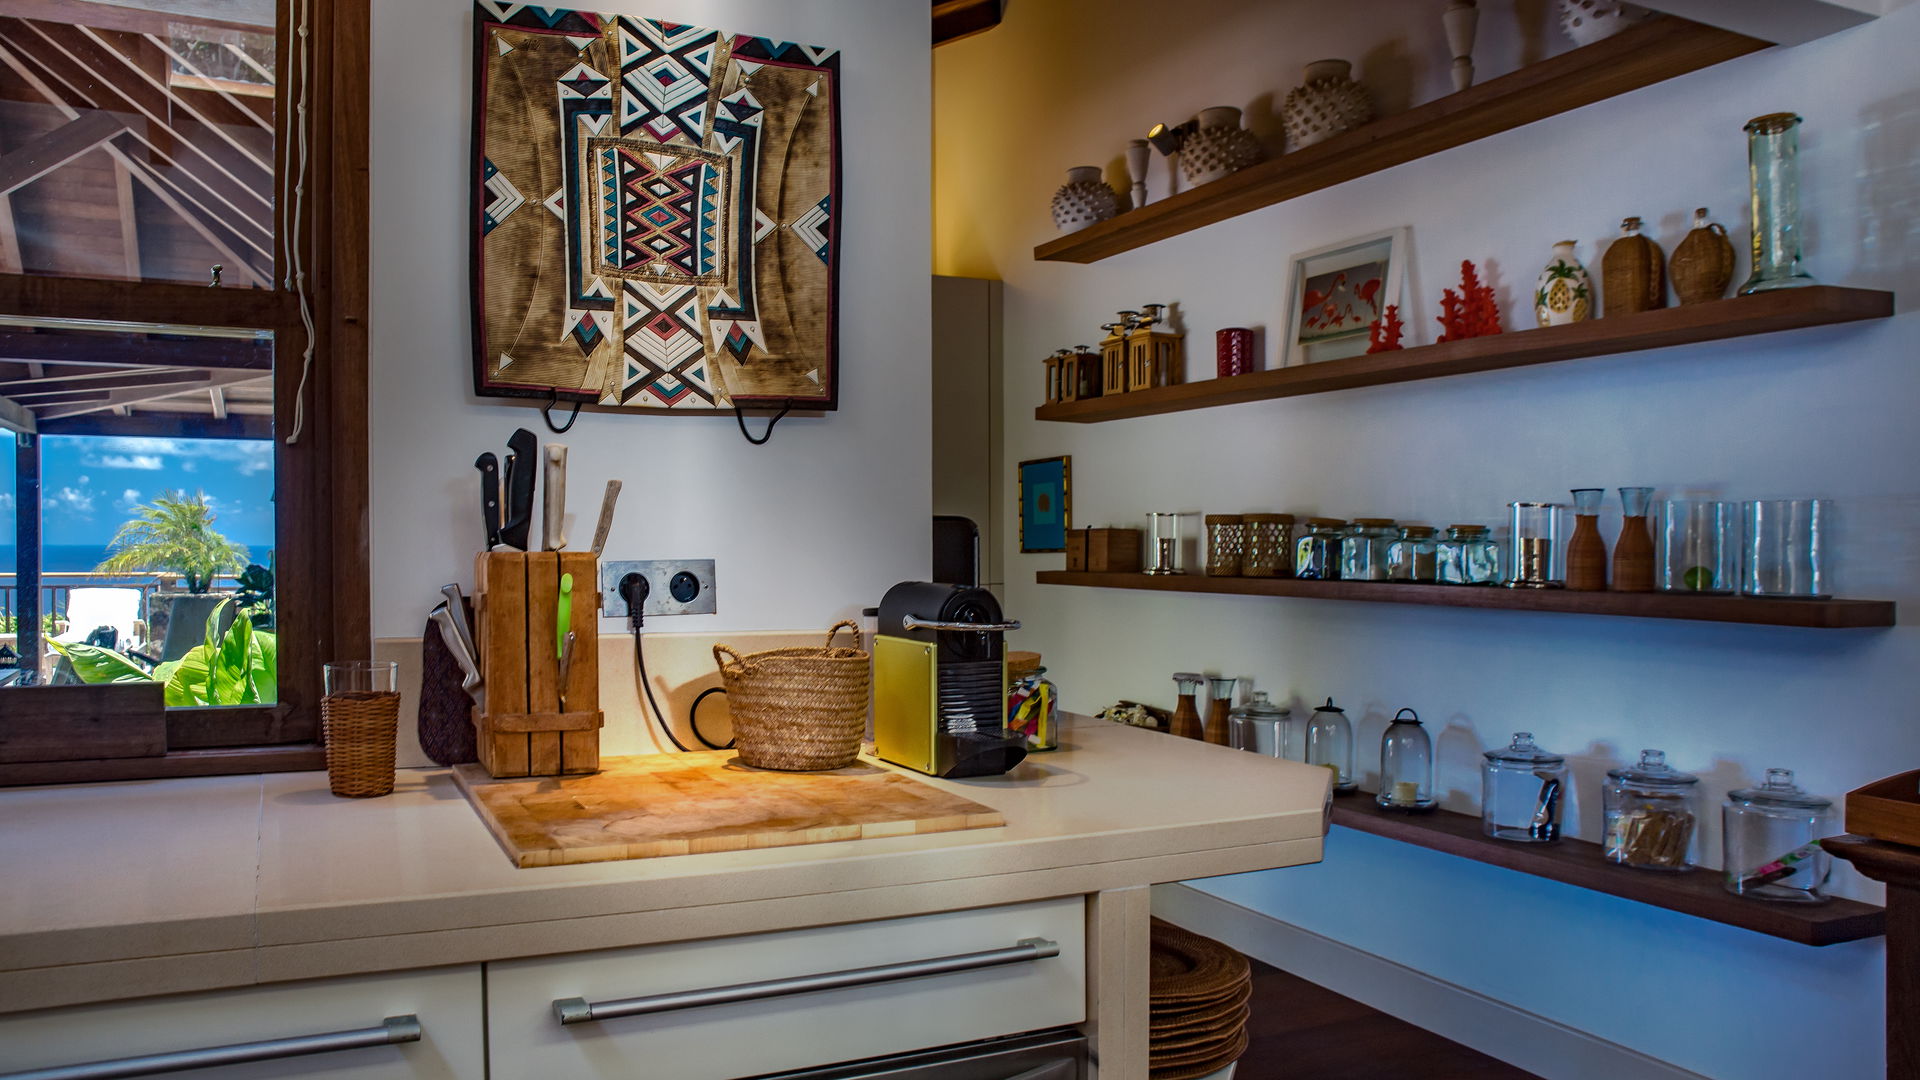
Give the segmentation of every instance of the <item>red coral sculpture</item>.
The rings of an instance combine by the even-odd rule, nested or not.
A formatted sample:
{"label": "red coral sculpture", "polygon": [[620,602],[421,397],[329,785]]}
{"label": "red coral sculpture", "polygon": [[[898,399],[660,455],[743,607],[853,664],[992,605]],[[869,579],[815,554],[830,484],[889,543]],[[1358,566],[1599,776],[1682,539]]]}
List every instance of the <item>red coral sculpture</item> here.
{"label": "red coral sculpture", "polygon": [[1463,260],[1461,267],[1461,289],[1457,295],[1453,289],[1443,290],[1442,313],[1438,319],[1444,331],[1437,341],[1443,342],[1501,333],[1499,312],[1492,288],[1481,283],[1476,269],[1471,261]]}
{"label": "red coral sculpture", "polygon": [[1389,351],[1397,351],[1402,349],[1401,340],[1405,329],[1398,313],[1397,305],[1388,305],[1381,316],[1370,325],[1368,354]]}

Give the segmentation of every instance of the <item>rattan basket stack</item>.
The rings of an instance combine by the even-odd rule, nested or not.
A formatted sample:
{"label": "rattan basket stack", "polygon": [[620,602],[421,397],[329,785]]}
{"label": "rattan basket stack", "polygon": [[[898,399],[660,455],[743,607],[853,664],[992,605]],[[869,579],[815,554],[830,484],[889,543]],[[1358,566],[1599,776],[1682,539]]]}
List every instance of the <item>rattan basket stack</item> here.
{"label": "rattan basket stack", "polygon": [[1236,1061],[1247,1050],[1249,1006],[1252,991],[1250,966],[1245,957],[1224,944],[1154,919],[1151,937],[1150,990],[1150,1073],[1152,1080],[1197,1080],[1215,1073]]}

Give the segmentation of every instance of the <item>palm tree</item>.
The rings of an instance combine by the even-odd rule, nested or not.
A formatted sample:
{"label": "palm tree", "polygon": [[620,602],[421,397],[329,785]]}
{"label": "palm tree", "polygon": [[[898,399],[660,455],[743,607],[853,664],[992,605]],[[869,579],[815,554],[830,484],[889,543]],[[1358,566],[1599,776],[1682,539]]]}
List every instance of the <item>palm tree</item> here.
{"label": "palm tree", "polygon": [[111,555],[95,568],[95,573],[114,574],[147,571],[178,572],[185,576],[189,593],[206,593],[218,575],[238,573],[249,563],[247,547],[231,541],[213,529],[214,511],[203,491],[189,497],[178,491],[165,491],[155,498],[151,505],[136,507],[134,517],[120,526],[110,543]]}

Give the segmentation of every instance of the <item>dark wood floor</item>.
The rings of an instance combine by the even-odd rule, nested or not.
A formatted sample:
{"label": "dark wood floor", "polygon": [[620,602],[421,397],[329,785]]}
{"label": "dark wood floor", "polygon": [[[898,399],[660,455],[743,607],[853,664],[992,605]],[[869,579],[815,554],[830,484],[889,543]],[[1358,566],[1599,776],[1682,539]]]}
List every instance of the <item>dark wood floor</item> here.
{"label": "dark wood floor", "polygon": [[1426,1080],[1539,1080],[1533,1075],[1283,971],[1252,960],[1254,992],[1251,1004],[1250,1045],[1236,1072],[1236,1080],[1268,1080],[1273,1077],[1306,1080],[1380,1080],[1413,1076]]}

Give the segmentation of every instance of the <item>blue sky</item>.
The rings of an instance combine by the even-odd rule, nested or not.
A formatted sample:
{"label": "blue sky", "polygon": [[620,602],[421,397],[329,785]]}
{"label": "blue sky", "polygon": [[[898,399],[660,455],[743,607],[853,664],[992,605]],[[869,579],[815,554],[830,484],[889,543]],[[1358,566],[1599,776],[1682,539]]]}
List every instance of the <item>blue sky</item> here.
{"label": "blue sky", "polygon": [[[48,436],[42,438],[43,542],[48,545],[105,545],[132,508],[169,489],[205,493],[213,502],[216,529],[264,557],[273,542],[273,445],[270,441]],[[15,530],[13,439],[0,441],[0,548],[13,546]]]}

